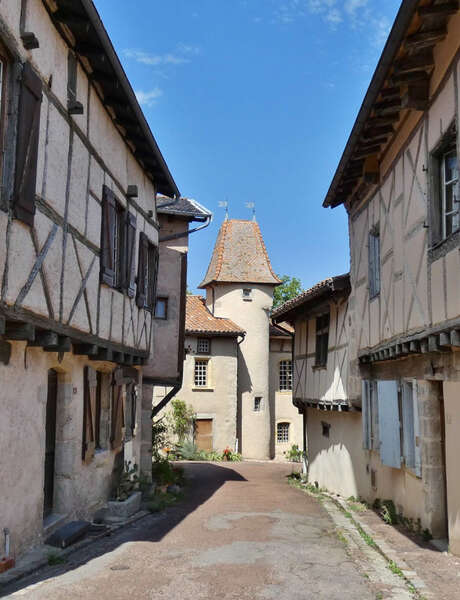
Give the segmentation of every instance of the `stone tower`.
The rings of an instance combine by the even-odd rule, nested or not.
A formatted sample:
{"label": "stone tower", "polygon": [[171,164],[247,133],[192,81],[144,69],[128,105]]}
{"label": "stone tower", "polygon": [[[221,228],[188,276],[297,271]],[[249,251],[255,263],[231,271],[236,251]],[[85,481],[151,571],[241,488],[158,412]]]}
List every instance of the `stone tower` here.
{"label": "stone tower", "polygon": [[199,287],[206,290],[206,304],[215,317],[225,317],[231,319],[246,331],[246,336],[239,347],[237,429],[240,451],[247,458],[266,459],[270,458],[271,421],[269,401],[269,316],[272,303],[274,288],[281,283],[272,269],[259,226],[256,221],[238,220],[225,220],[221,226],[206,275]]}

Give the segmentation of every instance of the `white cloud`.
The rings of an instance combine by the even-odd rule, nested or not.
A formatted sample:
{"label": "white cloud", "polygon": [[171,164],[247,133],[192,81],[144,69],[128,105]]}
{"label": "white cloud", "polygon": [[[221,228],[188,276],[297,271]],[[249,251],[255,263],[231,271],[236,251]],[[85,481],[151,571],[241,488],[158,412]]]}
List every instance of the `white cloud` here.
{"label": "white cloud", "polygon": [[141,106],[151,106],[155,105],[157,100],[163,95],[163,91],[157,86],[149,91],[145,91],[139,90],[135,91],[136,98]]}
{"label": "white cloud", "polygon": [[353,17],[355,17],[358,10],[358,9],[367,7],[368,3],[368,0],[345,0],[345,3],[344,8],[347,13]]}
{"label": "white cloud", "polygon": [[191,60],[173,53],[161,54],[150,54],[143,51],[132,49],[127,49],[122,52],[128,58],[134,59],[136,62],[150,66],[176,65],[190,62]]}

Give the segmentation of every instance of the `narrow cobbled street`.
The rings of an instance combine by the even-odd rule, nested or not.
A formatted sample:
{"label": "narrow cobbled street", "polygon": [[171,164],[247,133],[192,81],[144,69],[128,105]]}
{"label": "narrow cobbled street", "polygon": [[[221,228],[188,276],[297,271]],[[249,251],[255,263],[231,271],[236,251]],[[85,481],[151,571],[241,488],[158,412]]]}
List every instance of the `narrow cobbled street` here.
{"label": "narrow cobbled street", "polygon": [[148,516],[114,535],[70,556],[66,564],[47,568],[3,591],[16,597],[44,600],[97,598],[114,600],[130,598],[143,599],[171,598],[185,600],[210,599],[249,599],[261,598],[294,599],[365,600],[375,598],[366,580],[346,553],[346,548],[336,535],[334,524],[319,502],[287,484],[286,479],[292,466],[276,463],[243,462],[224,466],[214,464],[192,463],[184,465],[189,484],[186,497],[180,504],[159,515]]}

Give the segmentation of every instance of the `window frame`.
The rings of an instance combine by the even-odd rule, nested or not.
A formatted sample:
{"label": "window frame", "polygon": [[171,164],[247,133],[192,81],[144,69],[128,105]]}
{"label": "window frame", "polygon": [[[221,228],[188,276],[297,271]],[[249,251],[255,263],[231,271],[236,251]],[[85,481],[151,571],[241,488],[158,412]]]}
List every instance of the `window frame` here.
{"label": "window frame", "polygon": [[[205,358],[195,358],[194,365],[193,378],[194,388],[199,389],[204,389],[209,388],[209,360]],[[201,379],[203,376],[204,371],[204,383],[200,383],[199,378],[201,373],[197,373],[197,370],[200,365],[204,365],[204,369],[201,375]]]}
{"label": "window frame", "polygon": [[290,422],[285,421],[277,422],[276,429],[276,444],[289,444],[290,440]]}
{"label": "window frame", "polygon": [[258,413],[263,412],[264,408],[263,403],[263,396],[254,396],[253,399],[253,412]]}
{"label": "window frame", "polygon": [[322,314],[317,316],[315,320],[315,361],[314,368],[324,368],[327,366],[328,356],[329,339],[330,317],[330,312],[325,312]]}
{"label": "window frame", "polygon": [[369,284],[369,300],[372,300],[380,295],[381,287],[381,275],[380,252],[380,235],[379,226],[377,225],[369,231],[368,240],[368,268],[369,272],[368,276]]}
{"label": "window frame", "polygon": [[[211,352],[211,339],[209,338],[199,337],[201,338],[197,338],[197,342],[196,353],[202,355],[209,355]],[[206,342],[207,344],[207,349],[205,350],[200,349],[200,341],[201,343]]]}
{"label": "window frame", "polygon": [[242,297],[244,301],[252,301],[253,297],[253,292],[252,288],[242,288]]}
{"label": "window frame", "polygon": [[[454,190],[452,194],[453,197],[452,204],[456,203],[460,204],[458,197],[459,180],[458,155],[456,146],[451,147],[441,154],[440,159],[440,177],[439,181],[440,189],[440,193],[441,241],[446,240],[459,231],[460,227],[460,205],[456,210],[446,211],[447,193],[447,188],[450,187]],[[454,154],[457,162],[456,178],[446,181],[446,160],[448,156]],[[451,231],[447,234],[447,218],[452,217]],[[454,217],[457,216],[457,223],[455,228],[454,224]],[[457,200],[455,194],[455,189],[457,192]]]}
{"label": "window frame", "polygon": [[[168,297],[162,296],[158,296],[156,297],[155,306],[155,313],[154,315],[155,319],[162,320],[167,320],[168,318]],[[159,303],[160,303],[163,302],[165,307],[164,310],[164,316],[159,316],[157,313],[157,308]]]}
{"label": "window frame", "polygon": [[[293,375],[292,360],[290,359],[282,359],[279,363],[279,370],[278,374],[279,378],[279,390],[282,392],[291,392],[292,390]],[[283,369],[287,371],[286,373],[283,373]],[[283,368],[287,366],[286,370]],[[281,383],[285,380],[285,383]]]}

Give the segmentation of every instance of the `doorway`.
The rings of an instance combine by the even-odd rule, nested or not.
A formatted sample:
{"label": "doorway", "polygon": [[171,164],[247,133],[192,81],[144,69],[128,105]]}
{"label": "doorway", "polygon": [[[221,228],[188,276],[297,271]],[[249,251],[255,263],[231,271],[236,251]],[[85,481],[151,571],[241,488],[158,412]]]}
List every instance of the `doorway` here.
{"label": "doorway", "polygon": [[210,451],[213,449],[213,442],[212,419],[196,419],[195,424],[195,441],[196,445],[199,450]]}
{"label": "doorway", "polygon": [[46,433],[44,475],[44,504],[43,515],[44,519],[50,515],[53,511],[54,482],[55,470],[56,434],[57,393],[58,376],[56,371],[52,369],[48,371],[48,381],[46,411]]}

